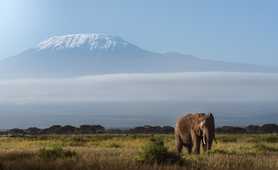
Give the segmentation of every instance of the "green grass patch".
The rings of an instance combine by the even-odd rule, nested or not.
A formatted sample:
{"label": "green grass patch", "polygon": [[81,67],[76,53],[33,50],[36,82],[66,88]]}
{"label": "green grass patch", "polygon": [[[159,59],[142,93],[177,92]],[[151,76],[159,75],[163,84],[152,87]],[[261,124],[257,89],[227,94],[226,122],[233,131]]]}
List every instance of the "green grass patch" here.
{"label": "green grass patch", "polygon": [[43,148],[39,150],[39,156],[41,159],[48,160],[55,160],[61,158],[61,159],[70,158],[77,156],[77,153],[75,151],[67,150],[63,149],[63,147],[59,145],[54,145],[54,146],[46,148]]}
{"label": "green grass patch", "polygon": [[146,163],[151,163],[151,164],[155,163],[159,163],[159,164],[163,163],[164,164],[177,162],[180,158],[177,154],[173,152],[169,152],[167,147],[166,147],[162,138],[158,137],[153,137],[155,138],[151,138],[151,139],[148,143],[144,145],[135,160]]}

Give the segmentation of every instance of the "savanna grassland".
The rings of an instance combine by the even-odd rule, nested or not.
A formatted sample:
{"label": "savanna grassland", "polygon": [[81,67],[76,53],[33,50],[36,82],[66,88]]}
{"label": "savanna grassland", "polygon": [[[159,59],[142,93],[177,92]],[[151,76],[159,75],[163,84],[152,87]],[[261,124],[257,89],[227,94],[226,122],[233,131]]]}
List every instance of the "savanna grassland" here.
{"label": "savanna grassland", "polygon": [[175,156],[175,143],[173,135],[137,135],[139,134],[119,135],[99,134],[97,135],[59,135],[37,136],[10,137],[6,136],[0,137],[0,170],[32,170],[37,169],[44,170],[48,169],[55,170],[87,170],[91,169],[108,170],[125,170],[130,169],[135,170],[148,169],[165,170],[188,169],[209,169],[242,170],[251,169],[253,170],[278,169],[278,134],[224,134],[217,134],[217,144],[214,145],[213,150],[208,153],[201,153],[201,155],[188,155],[185,150],[181,157]]}

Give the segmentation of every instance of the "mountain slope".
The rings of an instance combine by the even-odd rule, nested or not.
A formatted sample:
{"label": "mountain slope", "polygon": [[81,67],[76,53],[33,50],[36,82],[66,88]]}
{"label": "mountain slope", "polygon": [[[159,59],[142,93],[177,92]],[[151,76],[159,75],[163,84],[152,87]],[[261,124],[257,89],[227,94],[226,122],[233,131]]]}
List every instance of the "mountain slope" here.
{"label": "mountain slope", "polygon": [[275,69],[245,64],[227,63],[219,61],[205,60],[189,55],[185,55],[177,53],[165,53],[163,54],[151,52],[140,48],[118,37],[105,34],[73,34],[71,35],[55,36],[39,43],[37,47],[27,50],[18,55],[4,59],[0,61],[0,77],[60,77],[77,76],[93,74],[118,73],[151,72],[172,72],[203,71],[245,72],[277,72],[277,70]]}

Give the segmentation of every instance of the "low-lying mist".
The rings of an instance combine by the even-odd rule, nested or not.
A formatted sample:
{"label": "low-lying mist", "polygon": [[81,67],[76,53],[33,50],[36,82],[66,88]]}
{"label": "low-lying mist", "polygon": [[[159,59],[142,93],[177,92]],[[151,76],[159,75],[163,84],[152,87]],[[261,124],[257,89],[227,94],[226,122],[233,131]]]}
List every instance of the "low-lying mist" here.
{"label": "low-lying mist", "polygon": [[177,116],[185,112],[215,112],[218,124],[238,124],[243,125],[247,123],[278,122],[276,114],[278,98],[278,74],[254,73],[194,72],[186,72],[188,73],[134,74],[116,74],[54,79],[26,79],[0,80],[0,128],[39,126],[47,126],[53,124],[69,124],[98,123],[111,127],[115,126],[119,127],[123,127],[147,124],[164,124],[173,125]]}

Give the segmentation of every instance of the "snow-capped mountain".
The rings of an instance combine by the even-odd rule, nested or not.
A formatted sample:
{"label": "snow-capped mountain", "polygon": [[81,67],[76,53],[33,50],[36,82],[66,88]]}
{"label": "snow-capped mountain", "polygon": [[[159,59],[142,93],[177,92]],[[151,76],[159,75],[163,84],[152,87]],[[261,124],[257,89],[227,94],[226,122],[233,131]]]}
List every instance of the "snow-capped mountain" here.
{"label": "snow-capped mountain", "polygon": [[48,39],[38,44],[38,48],[41,50],[50,49],[54,49],[59,50],[69,48],[78,48],[83,46],[87,46],[90,50],[98,49],[113,50],[117,48],[127,47],[130,44],[119,37],[114,37],[109,35],[103,34],[96,34],[92,33],[94,34],[74,34],[70,35],[58,36],[51,37]]}
{"label": "snow-capped mountain", "polygon": [[[138,47],[122,39],[122,38],[101,33],[102,34],[91,33],[93,34],[73,34],[69,35],[55,36],[51,37],[44,41],[40,42],[34,50],[40,53],[42,52],[45,53],[50,52],[63,53],[67,52],[72,53],[77,53],[77,55],[88,55],[92,56],[103,55],[113,55],[117,54],[126,55],[142,55],[147,52]],[[70,56],[72,54],[66,54]]]}
{"label": "snow-capped mountain", "polygon": [[0,61],[0,77],[49,77],[47,76],[54,77],[77,76],[94,74],[117,73],[132,73],[137,72],[141,73],[152,72],[166,72],[209,71],[216,71],[251,72],[277,72],[276,69],[269,68],[246,64],[227,63],[225,62],[201,59],[190,55],[185,55],[177,53],[164,53],[164,54],[152,52],[143,49],[119,37],[105,34],[93,34],[75,34],[50,37],[46,40],[39,43],[36,47],[25,51],[20,54]]}
{"label": "snow-capped mountain", "polygon": [[101,33],[102,34],[91,33],[93,34],[75,34],[59,36],[55,36],[51,37],[46,40],[39,43],[37,49],[38,51],[51,50],[61,51],[63,50],[78,49],[87,50],[91,52],[89,53],[100,52],[109,52],[126,51],[131,50],[140,51],[141,49],[117,36],[113,36]]}

